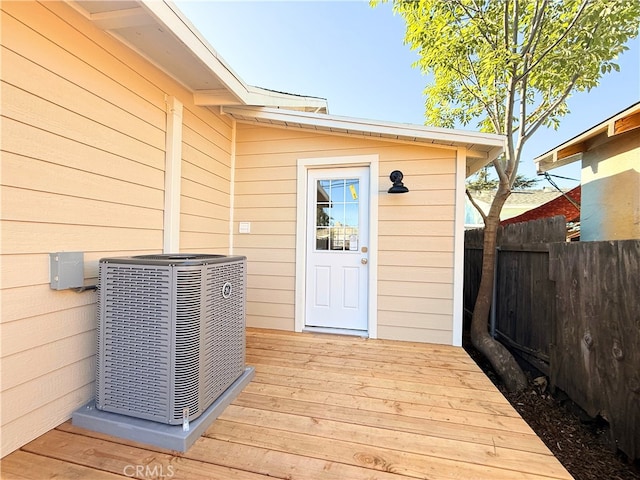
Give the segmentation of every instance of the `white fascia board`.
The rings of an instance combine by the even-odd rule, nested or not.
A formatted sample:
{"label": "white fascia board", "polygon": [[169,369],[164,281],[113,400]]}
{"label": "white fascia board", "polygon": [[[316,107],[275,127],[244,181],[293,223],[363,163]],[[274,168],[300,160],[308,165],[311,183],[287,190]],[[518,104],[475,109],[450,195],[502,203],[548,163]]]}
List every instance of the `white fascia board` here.
{"label": "white fascia board", "polygon": [[185,17],[181,13],[177,7],[168,1],[146,0],[141,0],[141,4],[166,28],[170,30],[203,64],[207,66],[216,77],[240,100],[246,95],[247,89],[243,81],[231,69],[218,54],[199,33],[193,24]]}
{"label": "white fascia board", "polygon": [[250,117],[259,122],[267,123],[274,122],[311,127],[315,127],[319,130],[364,134],[373,137],[410,141],[416,141],[420,140],[438,144],[453,146],[477,146],[494,147],[489,151],[496,156],[503,151],[505,144],[505,137],[500,135],[433,127],[428,127],[417,125],[396,123],[312,113],[273,109],[260,107],[230,106],[222,108],[224,112],[241,117]]}

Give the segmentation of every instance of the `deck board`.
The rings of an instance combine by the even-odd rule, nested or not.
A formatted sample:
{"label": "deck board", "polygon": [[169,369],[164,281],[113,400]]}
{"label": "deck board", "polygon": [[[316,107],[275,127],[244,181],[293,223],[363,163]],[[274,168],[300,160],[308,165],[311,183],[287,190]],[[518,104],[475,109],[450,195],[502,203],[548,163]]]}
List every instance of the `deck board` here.
{"label": "deck board", "polygon": [[256,368],[255,378],[187,452],[181,454],[78,428],[66,422],[1,460],[2,478],[147,478],[260,480],[268,478],[341,480],[422,478],[437,479],[570,479],[570,475],[464,351],[454,347],[314,334],[298,334],[250,328],[247,333],[247,363]]}

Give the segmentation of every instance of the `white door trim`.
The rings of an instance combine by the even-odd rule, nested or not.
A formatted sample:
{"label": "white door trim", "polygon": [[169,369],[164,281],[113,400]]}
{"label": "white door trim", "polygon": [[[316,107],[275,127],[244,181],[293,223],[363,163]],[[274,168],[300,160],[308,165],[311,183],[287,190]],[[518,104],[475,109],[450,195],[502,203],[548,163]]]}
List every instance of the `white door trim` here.
{"label": "white door trim", "polygon": [[465,185],[466,175],[466,158],[467,154],[466,149],[462,148],[457,150],[456,165],[456,174],[455,179],[456,183],[455,208],[454,245],[454,267],[453,290],[453,301],[452,346],[462,346],[463,326],[464,311],[463,307],[464,275],[464,227],[466,187]]}
{"label": "white door trim", "polygon": [[305,306],[306,296],[307,220],[308,211],[307,204],[307,184],[308,170],[316,168],[329,169],[350,166],[369,166],[370,179],[369,185],[369,265],[368,334],[370,338],[377,338],[377,279],[378,257],[378,209],[379,159],[378,155],[356,155],[350,156],[299,159],[297,163],[297,191],[296,250],[295,307],[295,332],[301,332],[305,324]]}

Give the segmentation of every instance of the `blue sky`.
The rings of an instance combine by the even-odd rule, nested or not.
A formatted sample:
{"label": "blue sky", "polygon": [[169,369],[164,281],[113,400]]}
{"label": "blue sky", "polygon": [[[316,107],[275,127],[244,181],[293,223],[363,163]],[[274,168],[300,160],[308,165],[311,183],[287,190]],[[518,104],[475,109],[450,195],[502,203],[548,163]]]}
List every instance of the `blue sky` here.
{"label": "blue sky", "polygon": [[[424,124],[424,98],[422,94],[427,79],[412,64],[418,55],[403,44],[405,25],[402,18],[392,13],[390,3],[371,8],[367,1],[177,1],[177,5],[227,63],[247,84],[285,92],[321,97],[328,100],[330,114],[403,123]],[[568,101],[571,113],[563,119],[558,131],[540,129],[526,146],[519,171],[530,177],[535,177],[534,158],[640,100],[640,42],[636,39],[630,43],[630,49],[618,59],[622,72],[604,75],[599,86],[590,92],[577,93]],[[555,170],[550,173],[579,179],[579,166],[575,164]],[[568,188],[577,185],[577,181],[555,180],[562,186]],[[463,128],[473,130],[476,126],[471,124]],[[543,180],[538,186],[549,185]]]}

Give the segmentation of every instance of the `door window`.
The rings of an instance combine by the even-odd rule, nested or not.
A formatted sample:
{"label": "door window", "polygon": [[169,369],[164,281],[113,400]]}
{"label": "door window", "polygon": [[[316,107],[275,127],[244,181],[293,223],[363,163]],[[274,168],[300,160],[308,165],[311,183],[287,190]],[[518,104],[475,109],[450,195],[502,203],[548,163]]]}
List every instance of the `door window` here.
{"label": "door window", "polygon": [[316,185],[317,193],[316,198],[315,251],[350,252],[358,252],[359,234],[359,178],[349,178],[347,179],[337,179],[317,180]]}

